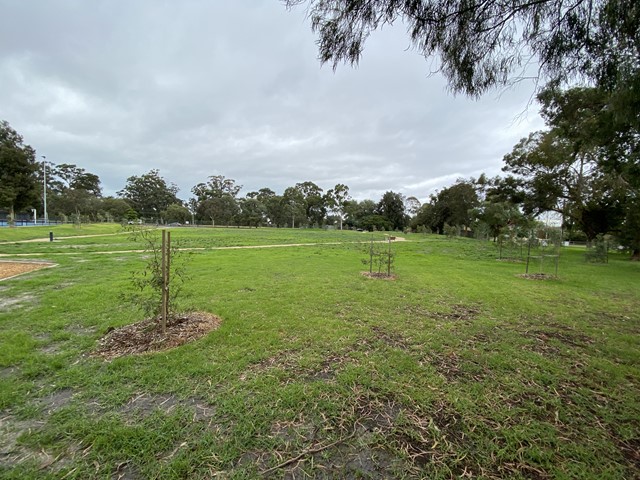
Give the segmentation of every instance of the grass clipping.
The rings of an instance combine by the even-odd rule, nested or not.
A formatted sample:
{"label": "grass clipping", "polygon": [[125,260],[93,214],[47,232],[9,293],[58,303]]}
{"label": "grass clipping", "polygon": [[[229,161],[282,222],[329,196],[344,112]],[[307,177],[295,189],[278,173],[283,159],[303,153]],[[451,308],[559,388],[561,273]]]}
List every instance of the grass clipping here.
{"label": "grass clipping", "polygon": [[204,312],[191,312],[168,320],[166,333],[162,332],[157,321],[153,319],[149,319],[133,324],[114,329],[108,330],[105,336],[100,340],[96,349],[91,355],[109,360],[119,357],[168,350],[196,340],[218,328],[221,322],[220,318],[212,314]]}

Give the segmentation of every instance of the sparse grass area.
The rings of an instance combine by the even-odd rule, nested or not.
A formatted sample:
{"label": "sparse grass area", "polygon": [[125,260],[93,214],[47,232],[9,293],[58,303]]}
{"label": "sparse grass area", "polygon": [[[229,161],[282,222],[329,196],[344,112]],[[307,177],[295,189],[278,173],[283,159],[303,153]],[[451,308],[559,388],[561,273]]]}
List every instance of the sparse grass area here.
{"label": "sparse grass area", "polygon": [[[54,256],[59,266],[0,283],[0,300],[13,300],[0,315],[0,478],[232,478],[461,478],[637,478],[640,474],[640,265],[613,254],[608,265],[584,264],[582,251],[563,250],[558,280],[537,281],[519,278],[523,264],[499,262],[490,243],[415,235],[395,245],[397,279],[388,282],[361,276],[361,246],[347,242],[369,239],[353,232],[226,230],[203,232],[177,228],[172,235],[192,246],[320,243],[324,245],[282,248],[192,251],[188,269],[191,280],[184,289],[183,307],[213,313],[222,318],[222,326],[197,342],[166,352],[106,361],[87,356],[107,329],[141,320],[141,314],[119,304],[118,295],[128,287],[129,271],[144,264],[139,254]],[[20,244],[24,251],[52,253],[43,244]],[[121,246],[95,238],[115,250],[130,250],[128,240]],[[16,245],[0,245],[0,253],[15,253]]]}

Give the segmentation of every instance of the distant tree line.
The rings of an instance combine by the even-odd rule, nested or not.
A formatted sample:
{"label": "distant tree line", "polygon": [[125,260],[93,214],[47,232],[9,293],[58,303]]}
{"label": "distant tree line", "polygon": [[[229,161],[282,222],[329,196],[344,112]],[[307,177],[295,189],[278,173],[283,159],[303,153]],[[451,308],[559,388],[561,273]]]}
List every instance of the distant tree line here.
{"label": "distant tree line", "polygon": [[[220,225],[291,227],[324,227],[375,230],[405,230],[498,239],[501,235],[524,236],[542,215],[553,212],[559,217],[565,238],[590,242],[603,235],[613,235],[633,252],[632,258],[640,260],[640,139],[638,113],[640,106],[635,92],[608,92],[593,87],[565,90],[547,88],[537,96],[547,128],[520,140],[504,158],[503,176],[462,179],[432,195],[423,206],[417,199],[388,190],[379,201],[352,199],[347,185],[339,184],[326,191],[311,181],[296,183],[279,194],[267,187],[241,195],[242,185],[222,175],[213,175],[191,189],[192,197],[186,202],[177,197],[178,187],[161,177],[157,170],[129,178],[116,197],[102,197],[99,177],[75,165],[47,163],[47,184],[50,214],[65,219],[100,221],[134,221]],[[5,121],[0,126],[0,208],[6,208],[10,214],[30,207],[41,209],[42,164],[35,162],[35,153]]]}
{"label": "distant tree line", "polygon": [[19,213],[30,219],[33,208],[42,219],[45,176],[46,171],[47,208],[49,217],[72,222],[114,222],[190,223],[232,226],[314,227],[357,228],[369,230],[402,230],[408,225],[410,218],[407,211],[405,198],[401,194],[389,191],[377,202],[370,200],[358,201],[351,198],[348,185],[338,184],[326,191],[311,181],[301,182],[287,188],[280,194],[267,187],[241,195],[242,185],[222,175],[212,175],[204,182],[196,184],[191,190],[192,197],[186,201],[179,198],[177,185],[166,181],[155,168],[144,174],[127,178],[125,186],[118,192],[116,197],[102,195],[101,181],[97,175],[73,164],[55,164],[47,160],[37,161],[35,152],[7,122],[3,121],[0,126],[0,209],[4,209],[10,221]]}

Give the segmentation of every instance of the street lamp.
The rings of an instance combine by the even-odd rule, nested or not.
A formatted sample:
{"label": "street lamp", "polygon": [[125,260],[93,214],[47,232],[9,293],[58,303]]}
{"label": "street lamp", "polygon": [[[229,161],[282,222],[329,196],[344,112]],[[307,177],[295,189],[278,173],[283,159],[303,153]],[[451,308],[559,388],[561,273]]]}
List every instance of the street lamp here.
{"label": "street lamp", "polygon": [[44,179],[43,183],[44,199],[44,223],[48,225],[47,203],[47,195],[46,174],[46,156],[42,155],[43,161],[43,165]]}

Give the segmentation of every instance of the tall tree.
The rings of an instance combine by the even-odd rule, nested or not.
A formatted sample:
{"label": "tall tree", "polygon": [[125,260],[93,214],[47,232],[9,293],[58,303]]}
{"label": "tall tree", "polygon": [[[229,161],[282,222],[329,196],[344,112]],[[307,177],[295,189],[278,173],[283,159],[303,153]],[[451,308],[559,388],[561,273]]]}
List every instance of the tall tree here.
{"label": "tall tree", "polygon": [[323,189],[311,181],[304,181],[306,182],[297,183],[294,188],[299,192],[303,200],[307,225],[311,226],[315,225],[320,226],[324,223],[327,209],[325,199],[323,195]]}
{"label": "tall tree", "polygon": [[377,205],[376,213],[380,215],[386,219],[394,230],[401,230],[409,223],[405,211],[404,198],[400,193],[396,193],[391,191],[386,191]]}
{"label": "tall tree", "polygon": [[606,128],[605,124],[609,114],[606,110],[606,95],[599,89],[575,88],[565,92],[556,89],[543,92],[539,97],[542,104],[542,115],[549,127],[548,131],[536,132],[521,140],[508,155],[504,156],[505,165],[503,169],[518,176],[523,184],[525,195],[523,204],[524,212],[536,215],[546,211],[555,211],[563,215],[567,225],[577,225],[591,241],[599,234],[615,230],[624,216],[624,206],[629,190],[629,184],[616,172],[603,168],[602,159],[607,147],[603,146],[598,133]]}
{"label": "tall tree", "polygon": [[125,187],[116,193],[122,198],[125,199],[140,216],[147,217],[160,218],[161,212],[165,212],[169,205],[182,202],[177,197],[178,187],[174,184],[168,184],[159,174],[158,169],[154,169],[140,176],[132,176],[128,178]]}
{"label": "tall tree", "polygon": [[357,63],[361,57],[366,40],[373,31],[400,20],[405,24],[414,48],[426,58],[435,57],[452,91],[477,96],[494,87],[504,85],[521,79],[523,69],[530,63],[532,55],[537,61],[539,82],[560,84],[584,77],[615,90],[623,81],[620,71],[634,76],[639,67],[637,60],[640,49],[640,7],[637,0],[501,0],[370,0],[285,0],[289,7],[307,2],[313,31],[319,35],[318,44],[320,61],[332,63],[334,70],[340,62]]}
{"label": "tall tree", "polygon": [[62,164],[56,165],[50,162],[47,174],[47,183],[49,195],[49,211],[57,215],[74,216],[78,221],[82,217],[86,217],[92,220],[96,221],[99,208],[101,193],[100,178],[95,174],[87,172],[83,169],[73,164]]}
{"label": "tall tree", "polygon": [[328,190],[325,196],[325,203],[332,212],[337,215],[341,231],[343,228],[343,223],[345,212],[345,207],[347,203],[351,198],[349,194],[349,187],[343,184],[338,184],[332,189]]}
{"label": "tall tree", "polygon": [[224,223],[228,224],[231,220],[239,211],[237,196],[242,188],[242,185],[237,185],[235,180],[227,178],[223,175],[217,175],[213,176],[209,176],[207,182],[198,184],[193,187],[191,191],[195,197],[189,201],[192,209],[201,220],[207,219],[213,222]]}
{"label": "tall tree", "polygon": [[304,195],[297,187],[288,187],[284,192],[282,198],[282,210],[287,219],[291,220],[291,228],[296,228],[294,227],[307,220],[305,207],[306,207]]}
{"label": "tall tree", "polygon": [[372,200],[367,199],[362,201],[352,200],[346,202],[345,209],[346,218],[345,222],[348,226],[362,229],[366,229],[363,223],[366,218],[376,214],[377,204]]}
{"label": "tall tree", "polygon": [[405,209],[408,214],[413,217],[417,214],[421,206],[421,202],[414,196],[410,196],[405,199]]}
{"label": "tall tree", "polygon": [[14,221],[16,211],[28,207],[34,207],[39,198],[37,178],[38,165],[35,160],[35,150],[28,145],[24,144],[23,137],[12,128],[7,121],[0,121],[0,207],[8,208],[10,222]]}
{"label": "tall tree", "polygon": [[256,198],[245,198],[240,200],[240,211],[239,218],[242,224],[249,226],[257,227],[263,224],[265,218],[267,213],[267,210],[264,204]]}
{"label": "tall tree", "polygon": [[53,164],[49,174],[52,184],[52,191],[55,193],[62,193],[66,190],[72,189],[75,190],[83,190],[96,197],[100,197],[102,189],[100,185],[101,182],[98,175],[88,172],[83,168],[78,167],[74,164],[61,164],[57,165]]}
{"label": "tall tree", "polygon": [[197,200],[200,201],[210,198],[222,197],[224,195],[229,195],[235,199],[242,188],[242,185],[237,185],[235,180],[227,178],[222,175],[217,175],[215,176],[209,176],[206,183],[200,183],[194,186],[191,191],[195,195]]}
{"label": "tall tree", "polygon": [[228,194],[224,194],[221,196],[208,198],[201,202],[198,207],[197,213],[200,218],[206,218],[212,221],[212,225],[230,225],[235,219],[240,212],[240,208],[237,199]]}

